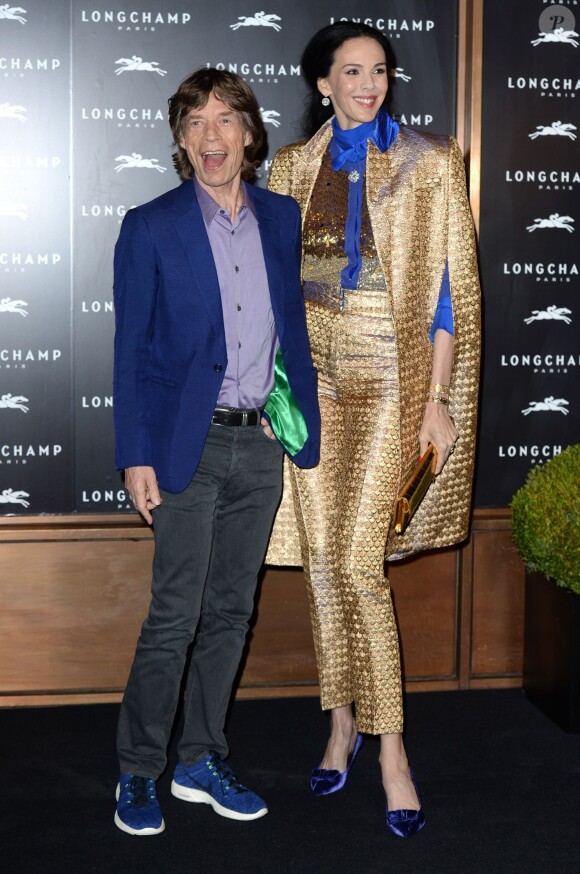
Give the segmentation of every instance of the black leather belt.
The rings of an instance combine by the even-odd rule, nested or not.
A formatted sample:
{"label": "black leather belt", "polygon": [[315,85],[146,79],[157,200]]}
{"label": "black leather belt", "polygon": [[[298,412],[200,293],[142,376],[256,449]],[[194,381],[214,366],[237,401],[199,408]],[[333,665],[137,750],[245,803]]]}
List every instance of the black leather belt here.
{"label": "black leather belt", "polygon": [[212,420],[212,424],[227,426],[256,426],[261,420],[262,411],[258,409],[240,409],[228,407],[216,407],[213,414]]}

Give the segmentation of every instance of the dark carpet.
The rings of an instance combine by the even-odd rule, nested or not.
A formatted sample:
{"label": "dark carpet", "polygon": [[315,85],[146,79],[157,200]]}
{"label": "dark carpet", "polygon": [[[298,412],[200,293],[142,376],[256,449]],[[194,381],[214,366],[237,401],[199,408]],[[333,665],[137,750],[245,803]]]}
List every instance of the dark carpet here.
{"label": "dark carpet", "polygon": [[328,724],[315,699],[235,702],[229,722],[230,764],[243,780],[267,799],[270,813],[259,821],[240,823],[217,816],[209,806],[185,803],[173,798],[169,790],[176,751],[170,751],[170,767],[157,784],[167,829],[159,836],[137,838],[123,834],[113,825],[114,793],[117,775],[114,745],[117,705],[0,710],[0,870],[6,874],[82,874],[100,872],[172,874],[238,872],[292,872],[296,874],[350,872],[478,874],[485,872],[577,874],[580,870],[580,737],[565,734],[529,703],[520,690],[416,694],[408,696],[406,744],[423,797],[428,824],[420,834],[405,842],[388,833],[384,824],[385,803],[377,764],[378,741],[367,737],[343,791],[332,796],[315,799],[308,787],[309,770],[317,765],[326,741]]}

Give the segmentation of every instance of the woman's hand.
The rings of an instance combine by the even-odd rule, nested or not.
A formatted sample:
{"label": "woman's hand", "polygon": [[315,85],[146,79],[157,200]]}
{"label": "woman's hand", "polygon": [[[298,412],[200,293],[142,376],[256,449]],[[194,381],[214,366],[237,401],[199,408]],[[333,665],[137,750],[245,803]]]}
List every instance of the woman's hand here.
{"label": "woman's hand", "polygon": [[458,433],[445,405],[437,403],[427,402],[419,435],[419,444],[420,458],[424,455],[429,443],[433,444],[437,451],[437,460],[434,474],[439,474],[452,451],[458,436]]}

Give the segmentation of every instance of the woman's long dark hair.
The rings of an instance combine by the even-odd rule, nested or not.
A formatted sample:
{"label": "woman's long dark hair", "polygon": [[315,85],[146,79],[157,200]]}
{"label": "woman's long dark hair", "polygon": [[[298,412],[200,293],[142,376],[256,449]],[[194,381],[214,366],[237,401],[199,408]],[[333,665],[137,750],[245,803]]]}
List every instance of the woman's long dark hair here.
{"label": "woman's long dark hair", "polygon": [[[333,113],[332,105],[326,107],[321,104],[322,97],[317,86],[318,79],[327,77],[334,62],[337,50],[348,40],[363,37],[374,39],[384,49],[388,71],[396,67],[396,59],[391,45],[382,32],[366,24],[347,21],[339,21],[326,26],[314,34],[305,48],[301,58],[302,73],[309,89],[309,93],[302,123],[303,133],[309,139]],[[391,89],[391,79],[389,79],[389,89],[384,105],[390,105]]]}

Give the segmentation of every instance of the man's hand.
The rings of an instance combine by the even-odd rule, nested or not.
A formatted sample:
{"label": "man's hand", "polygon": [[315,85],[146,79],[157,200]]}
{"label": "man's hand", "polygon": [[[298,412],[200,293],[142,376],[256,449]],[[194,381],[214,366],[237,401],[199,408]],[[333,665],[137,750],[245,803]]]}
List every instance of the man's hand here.
{"label": "man's hand", "polygon": [[162,500],[160,495],[155,472],[152,466],[137,466],[125,468],[125,485],[131,499],[135,507],[138,511],[151,526],[153,519],[150,511],[160,504]]}
{"label": "man's hand", "polygon": [[275,440],[277,439],[268,421],[265,417],[261,417],[261,425],[266,436],[270,439]]}

